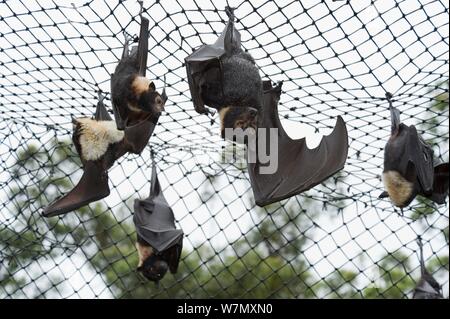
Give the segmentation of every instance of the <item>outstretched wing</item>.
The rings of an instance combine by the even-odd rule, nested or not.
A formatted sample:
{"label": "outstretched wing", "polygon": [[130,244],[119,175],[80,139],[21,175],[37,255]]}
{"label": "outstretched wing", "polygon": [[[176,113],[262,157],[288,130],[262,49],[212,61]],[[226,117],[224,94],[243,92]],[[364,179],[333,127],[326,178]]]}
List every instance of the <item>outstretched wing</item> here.
{"label": "outstretched wing", "polygon": [[92,161],[88,161],[84,166],[82,177],[76,186],[68,193],[45,208],[44,207],[43,216],[47,217],[51,217],[68,213],[89,204],[90,203],[104,198],[110,194],[108,183],[108,176],[98,164]]}
{"label": "outstretched wing", "polygon": [[[270,152],[276,155],[278,164],[275,173],[265,174],[263,170],[264,166],[256,153],[256,163],[248,163],[250,179],[255,199],[257,205],[264,206],[298,194],[311,188],[320,183],[343,168],[348,154],[348,133],[343,119],[339,116],[333,132],[329,136],[324,136],[319,146],[313,149],[309,149],[304,138],[296,140],[291,139],[284,130],[278,116],[278,102],[281,92],[281,83],[277,87],[266,90],[264,94],[264,106],[258,116],[258,130],[267,130],[266,136],[270,136],[270,128],[277,128],[278,147]],[[267,81],[263,86],[267,89]]]}

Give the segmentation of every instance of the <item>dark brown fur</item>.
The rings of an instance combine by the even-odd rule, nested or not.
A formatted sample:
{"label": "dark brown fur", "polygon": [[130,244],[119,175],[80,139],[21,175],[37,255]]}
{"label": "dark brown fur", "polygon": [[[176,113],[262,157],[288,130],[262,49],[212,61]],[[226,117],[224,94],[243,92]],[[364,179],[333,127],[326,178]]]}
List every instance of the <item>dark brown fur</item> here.
{"label": "dark brown fur", "polygon": [[235,129],[240,128],[244,130],[248,128],[253,128],[256,133],[257,125],[257,112],[255,109],[246,107],[225,107],[219,111],[221,122],[221,134],[222,138],[225,138],[225,129],[230,128]]}

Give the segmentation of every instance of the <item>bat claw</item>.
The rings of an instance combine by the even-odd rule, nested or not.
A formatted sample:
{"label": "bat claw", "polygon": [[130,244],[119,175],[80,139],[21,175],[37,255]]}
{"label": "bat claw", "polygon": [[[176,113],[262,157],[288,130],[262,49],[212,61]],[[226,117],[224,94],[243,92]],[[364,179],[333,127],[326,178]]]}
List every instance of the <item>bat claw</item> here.
{"label": "bat claw", "polygon": [[140,10],[139,14],[142,18],[143,8],[143,1],[141,0],[136,1],[138,2],[140,6]]}
{"label": "bat claw", "polygon": [[162,92],[161,97],[163,101],[164,106],[165,104],[168,99],[168,97],[166,93],[166,77],[164,74],[164,87]]}
{"label": "bat claw", "polygon": [[234,16],[235,18],[234,14],[235,8],[231,8],[230,6],[226,6],[225,9],[225,11],[227,15],[230,20],[234,20]]}
{"label": "bat claw", "polygon": [[102,103],[104,99],[106,96],[107,95],[103,95],[101,90],[99,90],[98,93],[98,103]]}
{"label": "bat claw", "polygon": [[282,85],[283,85],[283,81],[278,81],[276,86],[275,89],[276,91],[281,93]]}
{"label": "bat claw", "polygon": [[205,108],[206,110],[206,114],[209,116],[214,116],[216,113],[217,112],[213,109],[209,108]]}

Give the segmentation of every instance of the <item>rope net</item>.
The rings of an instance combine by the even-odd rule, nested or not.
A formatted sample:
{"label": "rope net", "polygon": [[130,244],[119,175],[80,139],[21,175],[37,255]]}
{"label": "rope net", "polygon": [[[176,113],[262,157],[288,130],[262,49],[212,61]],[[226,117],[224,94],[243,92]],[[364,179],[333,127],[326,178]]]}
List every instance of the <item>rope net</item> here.
{"label": "rope net", "polygon": [[[140,156],[129,154],[121,158],[109,172],[111,193],[109,197],[61,217],[42,218],[42,208],[71,189],[81,177],[82,167],[71,141],[71,118],[93,115],[99,90],[107,95],[105,102],[110,112],[110,77],[121,55],[125,32],[134,37],[139,31],[139,4],[135,1],[47,1],[0,1],[0,298],[286,298],[410,298],[420,275],[418,236],[422,237],[426,267],[441,285],[446,299],[449,294],[448,230],[449,220],[448,204],[438,206],[418,196],[402,214],[386,199],[377,199],[383,188],[381,177],[384,147],[390,133],[390,116],[385,94],[389,90],[405,124],[414,126],[433,148],[436,159],[449,161],[448,90],[448,2],[435,0],[373,1],[194,1],[144,1],[144,16],[150,19],[150,31],[147,74],[160,89],[166,76],[168,102],[147,148]],[[235,8],[236,26],[241,33],[243,46],[255,59],[263,78],[284,82],[279,111],[283,126],[293,138],[307,137],[308,147],[316,147],[322,136],[330,133],[338,114],[345,119],[349,133],[349,155],[344,169],[318,186],[299,195],[262,208],[255,205],[245,163],[223,156],[234,150],[232,143],[221,140],[218,117],[211,118],[195,113],[187,83],[184,58],[203,43],[213,43],[228,21],[224,9],[227,4]],[[154,150],[160,183],[176,217],[176,226],[185,232],[183,252],[177,274],[167,274],[157,287],[136,271],[138,260],[133,215],[133,199],[148,197],[151,173],[150,150]]]}

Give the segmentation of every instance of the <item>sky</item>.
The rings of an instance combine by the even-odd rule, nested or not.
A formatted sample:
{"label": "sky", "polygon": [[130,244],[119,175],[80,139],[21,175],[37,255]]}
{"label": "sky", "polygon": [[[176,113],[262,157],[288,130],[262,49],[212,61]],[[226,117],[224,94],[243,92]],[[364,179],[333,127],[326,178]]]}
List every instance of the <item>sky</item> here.
{"label": "sky", "polygon": [[[425,257],[448,250],[448,245],[435,229],[424,231],[423,224],[431,224],[438,229],[448,226],[448,204],[444,205],[424,223],[410,221],[411,210],[402,218],[387,201],[376,200],[381,190],[382,151],[389,134],[389,114],[384,97],[386,91],[392,92],[405,124],[420,124],[434,85],[448,77],[448,1],[415,0],[395,1],[285,1],[228,1],[229,5],[236,7],[237,27],[242,36],[242,45],[255,59],[263,78],[283,82],[283,91],[280,101],[280,117],[284,128],[293,139],[305,137],[309,148],[317,146],[322,136],[330,133],[339,114],[346,121],[350,139],[349,157],[343,171],[349,191],[341,193],[321,185],[301,196],[314,196],[320,204],[340,196],[352,196],[358,200],[350,202],[339,215],[332,207],[314,222],[319,226],[308,240],[318,245],[309,245],[303,254],[322,278],[340,266],[355,269],[356,265],[348,260],[364,251],[374,261],[389,251],[404,247],[410,256],[417,251],[416,234],[421,232],[426,240]],[[141,156],[129,155],[110,171],[111,194],[105,201],[119,220],[131,218],[129,212],[122,216],[119,210],[120,203],[147,196],[151,168],[149,148],[157,150],[159,176],[166,198],[173,208],[179,226],[186,233],[185,250],[205,242],[217,250],[237,239],[257,223],[253,216],[254,203],[235,199],[251,195],[248,175],[230,165],[220,164],[220,153],[227,143],[220,140],[217,116],[212,126],[210,118],[195,113],[186,81],[184,58],[203,43],[212,43],[225,26],[225,1],[164,1],[161,5],[145,0],[145,16],[151,19],[147,74],[161,90],[166,75],[169,100],[148,147]],[[0,155],[4,169],[0,171],[0,185],[9,179],[8,167],[15,161],[8,151],[24,146],[23,141],[31,139],[46,145],[55,134],[61,139],[71,136],[71,117],[89,116],[94,110],[98,90],[109,93],[109,80],[122,51],[123,40],[122,29],[133,36],[139,32],[139,3],[131,0],[119,4],[114,1],[59,1],[35,2],[8,1],[0,3],[0,77],[0,128],[5,139],[0,146]],[[90,297],[96,291],[103,291],[102,296],[109,297],[101,279],[86,268],[81,257],[77,255],[70,258],[61,258],[63,270],[70,278],[64,293],[74,297]],[[198,192],[214,188],[220,191],[203,205]],[[370,265],[360,266],[366,274],[359,284],[365,286],[368,278],[377,278]],[[440,155],[448,160],[448,146],[441,135]],[[439,278],[448,294],[448,271]],[[206,180],[208,174],[218,176],[214,187]],[[448,122],[442,122],[440,128],[448,138]],[[91,288],[79,288],[92,279]],[[345,247],[345,254],[339,249],[338,245]],[[7,195],[0,190],[0,199]]]}

